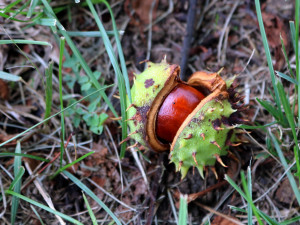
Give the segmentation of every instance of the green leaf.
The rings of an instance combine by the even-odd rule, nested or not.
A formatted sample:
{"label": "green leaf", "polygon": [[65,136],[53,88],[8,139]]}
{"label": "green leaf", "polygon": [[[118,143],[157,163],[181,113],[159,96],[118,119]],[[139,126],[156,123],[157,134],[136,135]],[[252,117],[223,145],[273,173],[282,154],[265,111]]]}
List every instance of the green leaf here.
{"label": "green leaf", "polygon": [[90,82],[86,82],[88,83],[84,83],[81,87],[81,91],[84,91],[89,90],[92,85]]}
{"label": "green leaf", "polygon": [[78,81],[82,86],[84,83],[90,82],[90,79],[86,76],[81,76]]}
{"label": "green leaf", "polygon": [[101,76],[101,72],[100,71],[96,71],[95,70],[94,75],[97,80],[99,80],[100,76]]}
{"label": "green leaf", "polygon": [[88,109],[89,112],[94,112],[96,110],[97,106],[99,103],[101,98],[97,98],[99,99],[95,100],[89,104]]}
{"label": "green leaf", "polygon": [[102,125],[106,120],[109,116],[105,113],[101,113],[99,117],[99,125]]}
{"label": "green leaf", "polygon": [[81,117],[79,115],[75,115],[73,119],[73,123],[76,129],[77,128],[78,128],[81,121]]}
{"label": "green leaf", "polygon": [[102,134],[103,130],[103,126],[91,126],[90,128],[92,132],[99,135]]}

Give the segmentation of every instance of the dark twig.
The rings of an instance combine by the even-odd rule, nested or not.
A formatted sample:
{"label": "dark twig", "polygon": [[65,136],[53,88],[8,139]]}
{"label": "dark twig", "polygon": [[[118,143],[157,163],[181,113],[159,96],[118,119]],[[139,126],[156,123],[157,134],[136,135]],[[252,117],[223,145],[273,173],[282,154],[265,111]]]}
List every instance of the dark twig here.
{"label": "dark twig", "polygon": [[187,21],[186,33],[185,36],[182,50],[181,54],[182,56],[180,65],[181,69],[181,75],[180,75],[182,80],[187,80],[189,75],[187,74],[186,73],[187,62],[188,60],[191,42],[193,36],[194,30],[194,26],[196,10],[196,0],[189,0],[189,7]]}

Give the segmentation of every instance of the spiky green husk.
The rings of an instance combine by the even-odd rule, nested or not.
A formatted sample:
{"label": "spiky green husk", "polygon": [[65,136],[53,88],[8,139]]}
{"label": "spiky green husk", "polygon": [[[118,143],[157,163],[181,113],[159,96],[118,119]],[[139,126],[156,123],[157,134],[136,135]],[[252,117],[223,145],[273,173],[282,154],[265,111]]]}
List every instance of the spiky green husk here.
{"label": "spiky green husk", "polygon": [[[162,60],[161,63],[157,63],[147,62],[148,67],[145,71],[140,74],[136,75],[131,91],[132,101],[132,107],[129,108],[127,112],[128,124],[132,133],[131,138],[132,138],[146,148],[149,148],[148,143],[145,142],[146,136],[145,129],[147,118],[147,114],[150,109],[153,102],[155,98],[164,86],[171,74],[174,66],[166,63],[166,60]],[[127,99],[127,105],[130,105],[128,98]]]}
{"label": "spiky green husk", "polygon": [[177,138],[173,149],[171,149],[170,156],[170,160],[175,163],[177,171],[181,170],[182,178],[185,177],[190,167],[196,167],[203,178],[203,168],[206,166],[210,166],[214,165],[218,156],[226,155],[228,147],[225,142],[230,138],[228,134],[233,127],[221,122],[227,120],[236,110],[232,109],[231,105],[228,100],[217,101],[215,98],[205,104],[192,118],[189,123],[185,123],[186,126]]}
{"label": "spiky green husk", "polygon": [[[183,178],[185,177],[190,167],[196,167],[203,178],[203,171],[206,166],[213,166],[216,162],[216,160],[224,166],[220,156],[227,155],[229,146],[234,146],[239,144],[234,143],[237,139],[238,132],[235,125],[243,122],[239,112],[243,110],[242,97],[235,90],[236,86],[235,77],[229,79],[225,82],[218,73],[208,73],[203,71],[199,71],[194,73],[186,84],[194,87],[201,91],[207,95],[185,120],[179,129],[171,145],[170,159],[176,166],[177,171],[181,172]],[[165,98],[178,83],[183,83],[179,78],[180,67],[177,65],[168,65],[164,59],[161,63],[154,63],[148,62],[148,68],[142,73],[137,75],[131,90],[132,98],[132,103],[127,112],[128,122],[131,132],[127,140],[131,138],[142,145],[143,148],[152,149],[158,152],[170,149],[170,145],[166,143],[162,143],[156,136],[156,119],[159,109]],[[127,104],[130,104],[127,98]]]}

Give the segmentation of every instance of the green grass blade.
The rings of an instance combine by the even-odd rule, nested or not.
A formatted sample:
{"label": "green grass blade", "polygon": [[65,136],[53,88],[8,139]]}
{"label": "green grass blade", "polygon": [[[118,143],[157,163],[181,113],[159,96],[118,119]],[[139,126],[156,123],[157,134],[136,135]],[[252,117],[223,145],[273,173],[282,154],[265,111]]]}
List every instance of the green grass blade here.
{"label": "green grass blade", "polygon": [[[101,85],[98,82],[93,73],[82,56],[77,48],[64,28],[60,23],[58,20],[57,21],[57,26],[59,29],[62,35],[65,37],[66,41],[71,49],[73,53],[77,58],[79,60],[80,64],[84,70],[90,78],[93,83],[97,89],[101,89]],[[108,106],[113,113],[115,117],[118,117],[118,115],[116,111],[108,98],[104,91],[100,91],[100,95],[101,95]],[[45,6],[45,10],[49,17],[51,17],[57,19],[53,11],[51,7],[47,1],[45,0],[41,0],[44,6]]]}
{"label": "green grass blade", "polygon": [[[2,17],[13,21],[20,22],[31,22],[35,19],[37,18],[32,19],[28,20],[24,20],[16,19],[13,17],[4,13],[0,12],[0,17]],[[38,17],[42,16],[42,14],[41,12],[38,16]]]}
{"label": "green grass blade", "polygon": [[[20,193],[21,189],[21,180],[18,176],[22,173],[21,169],[22,157],[20,156],[16,156],[14,159],[14,165],[13,163],[14,173],[14,179],[17,181],[13,181],[14,185],[14,192],[19,193]],[[18,207],[19,205],[19,198],[18,198],[14,196],[12,197],[11,210],[11,224],[14,225],[16,220]],[[21,147],[20,142],[17,142],[15,153],[21,153]]]}
{"label": "green grass blade", "polygon": [[87,208],[89,214],[92,221],[92,224],[94,225],[98,225],[97,220],[93,212],[87,199],[84,193],[82,193],[85,204]]}
{"label": "green grass blade", "polygon": [[64,110],[63,102],[62,83],[62,79],[63,55],[65,48],[65,39],[66,38],[62,37],[60,38],[60,42],[59,61],[59,68],[58,72],[59,76],[59,91],[60,107],[62,112],[61,115],[61,137],[60,160],[60,167],[62,167],[64,150],[65,136],[65,127],[64,118],[64,114],[63,110]]}
{"label": "green grass blade", "polygon": [[282,121],[279,117],[278,114],[279,116],[279,110],[273,106],[270,102],[263,100],[257,98],[256,100],[272,115],[276,120],[281,122]]}
{"label": "green grass blade", "polygon": [[[251,220],[252,222],[252,210],[257,219],[258,224],[263,225],[261,218],[257,211],[257,209],[254,204],[251,196],[252,196],[251,190],[247,188],[249,188],[249,181],[247,182],[243,171],[241,171],[241,179],[243,188],[245,192],[246,197],[247,195],[246,201],[247,199],[247,205],[248,210],[250,208],[250,212],[248,211],[248,221]],[[251,219],[249,218],[251,215]],[[251,222],[250,224],[252,224]]]}
{"label": "green grass blade", "polygon": [[30,18],[32,15],[36,6],[37,6],[39,0],[31,0],[30,3],[29,8],[27,14],[27,18]]}
{"label": "green grass blade", "polygon": [[5,152],[1,152],[0,155],[0,157],[14,157],[19,156],[33,159],[45,162],[49,162],[49,160],[45,159],[44,158],[33,155],[21,153],[17,153]]}
{"label": "green grass blade", "polygon": [[94,153],[96,151],[91,151],[77,159],[70,163],[64,166],[54,173],[50,178],[51,179],[52,179],[58,175],[60,173],[70,167],[84,159]]}
{"label": "green grass blade", "polygon": [[[272,62],[272,60],[269,47],[267,38],[264,27],[261,10],[259,0],[255,0],[255,4],[257,15],[259,25],[261,33],[263,43],[267,60],[270,73],[273,86],[275,94],[275,102],[278,108],[279,109],[281,108],[278,90],[277,91],[276,84],[276,79]],[[278,110],[280,121],[283,121],[283,114],[281,111],[281,110]]]}
{"label": "green grass blade", "polygon": [[[67,34],[71,37],[102,37],[101,33],[98,32],[100,31],[67,31]],[[109,36],[113,36],[115,35],[114,31],[106,31],[107,35]],[[119,31],[119,33],[123,34],[124,32]]]}
{"label": "green grass blade", "polygon": [[[248,196],[252,201],[252,182],[251,171],[250,166],[248,166],[247,171],[247,188],[249,196]],[[252,224],[252,218],[253,210],[250,203],[248,203],[247,206],[248,212],[247,217],[248,215],[248,224]]]}
{"label": "green grass blade", "polygon": [[6,190],[5,193],[11,195],[16,198],[21,199],[40,208],[45,210],[53,214],[57,215],[70,222],[74,224],[81,225],[83,225],[84,224],[74,219],[73,218],[62,213],[52,209],[51,208],[33,200],[27,197],[15,192],[10,190]]}
{"label": "green grass blade", "polygon": [[117,225],[121,225],[121,223],[111,210],[93,193],[90,189],[74,176],[70,173],[66,171],[63,171],[64,176],[65,175],[75,184],[83,191],[98,203],[112,218],[116,223]]}
{"label": "green grass blade", "polygon": [[247,213],[247,210],[234,206],[230,205],[227,206],[229,206],[231,210],[235,210],[235,211],[243,213]]}
{"label": "green grass blade", "polygon": [[0,79],[9,80],[7,81],[12,81],[16,82],[21,80],[22,78],[19,76],[12,74],[6,72],[0,71]]}
{"label": "green grass blade", "polygon": [[[35,128],[49,120],[54,117],[60,114],[63,111],[60,111],[58,112],[44,120],[36,124],[22,132],[10,139],[0,144],[0,147],[3,146],[8,143],[20,137],[29,131]],[[104,90],[105,89],[110,87],[114,85],[108,85],[110,86],[101,87],[103,88],[99,89],[92,93],[84,97],[65,108],[64,108],[63,112],[74,106],[80,102],[97,93]]]}
{"label": "green grass blade", "polygon": [[287,63],[290,74],[294,79],[295,77],[295,76],[291,67],[287,54],[285,46],[283,40],[282,36],[280,34],[280,37],[282,48],[286,63]]}
{"label": "green grass blade", "polygon": [[10,10],[10,9],[14,7],[22,1],[23,0],[17,0],[15,1],[14,1],[6,6],[3,10],[4,14],[5,13]]}
{"label": "green grass blade", "polygon": [[49,27],[53,26],[57,26],[56,25],[57,20],[52,18],[41,18],[37,20],[36,19],[35,24],[38,24],[44,26],[51,26]]}
{"label": "green grass blade", "polygon": [[296,75],[297,83],[298,103],[298,125],[300,125],[300,88],[300,73],[299,56],[299,9],[300,5],[299,4],[299,0],[295,0],[295,36],[295,54],[296,60],[295,58],[296,64]]}
{"label": "green grass blade", "polygon": [[277,71],[276,70],[276,74],[280,77],[281,77],[290,82],[296,85],[297,85],[297,81],[293,78],[281,72]]}
{"label": "green grass blade", "polygon": [[180,198],[180,204],[178,220],[179,220],[178,225],[186,225],[187,223],[187,219],[188,211],[187,206],[188,208],[187,199],[187,195],[182,195],[181,193]]}
{"label": "green grass blade", "polygon": [[263,125],[252,126],[250,125],[242,125],[238,126],[239,128],[246,129],[259,129],[268,127],[274,125],[278,123],[277,121],[273,121],[273,122]]}
{"label": "green grass blade", "polygon": [[[295,124],[293,112],[292,113],[291,107],[288,100],[282,84],[283,83],[279,82],[277,84],[277,88],[278,88],[281,101],[289,124],[293,135],[294,142],[297,143],[299,142],[298,141]],[[297,168],[297,175],[300,176],[300,164],[298,156],[299,156],[299,148],[298,144],[296,144],[295,147],[294,151],[295,153],[294,157],[295,157]]]}
{"label": "green grass blade", "polygon": [[103,2],[105,4],[109,11],[111,16],[113,28],[114,36],[116,40],[117,48],[121,66],[126,88],[126,90],[130,103],[132,103],[131,93],[130,89],[130,85],[128,77],[127,69],[125,60],[123,52],[122,47],[119,36],[119,31],[118,31],[114,17],[114,15],[110,6],[106,0],[102,0],[99,2]]}
{"label": "green grass blade", "polygon": [[[125,81],[118,64],[118,62],[113,50],[113,48],[108,37],[106,33],[106,31],[96,11],[95,10],[91,0],[86,1],[93,15],[99,29],[101,33],[102,37],[107,53],[108,54],[116,75],[117,77],[119,90],[121,110],[122,122],[121,127],[122,125],[122,139],[128,138],[127,137],[127,125],[126,118],[127,120],[126,107],[126,90]],[[121,144],[121,150],[120,157],[123,158],[125,154],[126,147],[126,143]],[[121,49],[119,52],[121,51],[121,55],[119,56],[123,56],[123,62],[125,65],[124,57]],[[113,28],[116,33],[118,33],[115,25],[115,23]],[[109,9],[110,9],[109,4],[108,6],[107,2],[103,1]],[[122,48],[119,42],[118,49]],[[126,74],[127,76],[127,71],[125,67]],[[130,92],[130,86],[129,88],[128,86],[129,90]]]}
{"label": "green grass blade", "polygon": [[[130,103],[132,103],[131,93],[126,64],[123,52],[121,43],[119,38],[119,34],[115,21],[113,13],[110,6],[107,1],[103,0],[99,1],[104,3],[108,9],[110,13],[112,21],[114,34],[117,46],[118,53],[122,70],[123,78],[125,85],[126,92]],[[127,109],[126,102],[126,97],[123,89],[122,92],[124,96],[122,96],[124,103],[121,103],[122,124],[122,138],[123,140],[128,137],[127,136],[127,121],[126,107]],[[125,155],[126,147],[126,143],[123,143],[121,146],[120,158],[123,158]],[[124,88],[123,86],[119,88]],[[124,108],[122,106],[123,104]]]}
{"label": "green grass blade", "polygon": [[291,107],[288,100],[282,84],[281,82],[277,82],[277,85],[276,85],[279,92],[279,94],[286,116],[288,122],[292,131],[295,143],[297,143],[297,136],[295,128],[295,124],[293,114],[291,110]]}
{"label": "green grass blade", "polygon": [[295,31],[296,33],[295,29],[295,25],[293,21],[291,21],[289,22],[290,28],[291,37],[292,41],[291,39],[293,46],[295,53],[296,51],[295,36]]}
{"label": "green grass blade", "polygon": [[41,225],[45,225],[45,223],[44,223],[36,209],[31,205],[31,208],[39,220],[41,224]]}
{"label": "green grass blade", "polygon": [[297,216],[291,219],[286,220],[280,223],[280,225],[287,225],[292,223],[299,222],[300,220],[300,216]]}
{"label": "green grass blade", "polygon": [[45,92],[46,106],[44,117],[44,119],[46,119],[51,115],[52,99],[52,94],[53,90],[52,83],[53,65],[54,62],[52,60],[49,64],[48,68],[45,69],[46,81],[46,88]]}
{"label": "green grass blade", "polygon": [[280,223],[278,223],[278,222],[274,220],[266,214],[263,212],[259,210],[258,211],[258,212],[262,219],[263,218],[268,224],[273,225],[280,225]]}
{"label": "green grass blade", "polygon": [[15,39],[11,40],[0,40],[0,44],[28,44],[41,45],[50,46],[52,49],[52,45],[48,42],[42,41],[26,40],[20,40]]}
{"label": "green grass blade", "polygon": [[[270,131],[269,134],[274,145],[281,162],[285,170],[289,169],[288,168],[288,165],[283,153],[279,145],[279,144],[274,136]],[[291,186],[298,202],[299,205],[300,203],[300,193],[295,180],[293,176],[290,171],[287,171],[287,176],[289,180]]]}
{"label": "green grass blade", "polygon": [[240,187],[226,174],[225,173],[225,178],[224,178],[237,192],[245,199],[247,199],[247,197]]}
{"label": "green grass blade", "polygon": [[25,168],[22,166],[20,166],[20,168],[12,183],[10,184],[9,189],[9,190],[13,190],[14,189],[17,184],[18,186],[18,184],[25,172]]}
{"label": "green grass blade", "polygon": [[[272,219],[255,207],[254,203],[253,203],[252,199],[249,199],[247,194],[245,194],[237,184],[227,175],[225,175],[225,180],[227,180],[230,185],[248,202],[250,202],[251,206],[252,206],[252,210],[254,209],[259,215],[261,217],[270,224],[273,225],[278,225],[278,223]],[[243,187],[246,183],[246,189],[244,190],[247,190],[247,182],[246,182],[244,177],[243,176],[241,172],[242,179],[242,183],[244,182]],[[244,181],[243,180],[244,178]]]}

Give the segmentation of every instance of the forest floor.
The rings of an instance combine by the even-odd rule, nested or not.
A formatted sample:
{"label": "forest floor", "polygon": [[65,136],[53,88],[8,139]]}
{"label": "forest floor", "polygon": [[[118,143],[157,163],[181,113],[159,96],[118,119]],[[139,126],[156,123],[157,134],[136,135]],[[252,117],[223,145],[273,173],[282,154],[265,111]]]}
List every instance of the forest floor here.
{"label": "forest floor", "polygon": [[[189,224],[204,224],[209,218],[212,224],[247,224],[247,213],[236,210],[232,207],[247,210],[247,203],[224,179],[224,173],[228,174],[236,183],[241,184],[240,171],[251,168],[252,182],[252,197],[257,208],[278,221],[299,216],[299,206],[283,168],[271,144],[266,129],[255,129],[245,133],[243,139],[245,143],[231,149],[234,157],[222,157],[226,167],[216,164],[218,180],[212,171],[206,171],[204,179],[196,172],[191,169],[182,181],[174,165],[169,163],[167,152],[158,154],[152,151],[140,153],[128,148],[124,158],[120,159],[121,128],[107,105],[100,97],[93,97],[79,103],[64,114],[65,126],[65,154],[61,163],[66,164],[91,151],[95,152],[66,170],[84,184],[125,224],[178,224],[179,193],[189,195],[188,216]],[[223,68],[221,75],[224,79],[237,75],[239,85],[237,89],[244,97],[244,102],[250,109],[242,115],[248,120],[247,125],[266,124],[274,122],[274,118],[259,103],[257,99],[273,101],[270,93],[271,79],[256,15],[254,1],[245,0],[197,1],[195,20],[190,48],[184,48],[184,40],[187,34],[188,0],[165,0],[123,1],[111,0],[110,4],[118,27],[130,83],[134,76],[145,69],[144,59],[159,63],[165,55],[168,63],[187,66],[183,69],[187,77],[194,72],[203,70],[216,72]],[[50,27],[30,22],[19,22],[0,16],[0,40],[19,39],[50,42],[52,46],[21,44],[0,44],[0,71],[20,76],[24,82],[0,81],[0,144],[42,121],[45,113],[45,70],[53,60],[52,114],[60,111],[59,76],[59,42]],[[23,156],[21,164],[25,169],[20,194],[53,208],[86,224],[91,224],[81,189],[63,173],[51,178],[60,166],[59,158],[48,164]],[[295,63],[289,32],[289,21],[294,19],[294,6],[292,1],[261,1],[262,14],[272,56],[274,69],[283,72],[289,71],[282,50],[281,36],[291,63]],[[14,152],[19,148],[21,152],[51,160],[60,154],[62,136],[60,115],[32,129],[20,137],[0,147],[0,152]],[[105,50],[101,37],[73,36],[73,41],[94,74],[98,75],[100,84],[109,85],[117,82],[110,59]],[[66,42],[69,57],[65,57],[62,69],[63,80],[62,85],[64,107],[90,93],[92,85],[79,63],[70,47]],[[51,1],[50,5],[66,31],[99,31],[87,4],[70,1]],[[63,223],[54,215],[21,199],[16,215],[17,224],[41,224],[41,219],[46,225]],[[0,158],[0,179],[1,193],[8,189],[14,176],[15,157],[1,157]],[[99,224],[113,224],[112,219],[91,197],[87,197]],[[2,197],[3,206],[0,205],[0,224],[11,224],[11,196]],[[95,8],[107,31],[112,29],[112,20],[104,4],[95,4]],[[106,89],[106,95],[119,114],[120,108],[117,86]],[[286,146],[285,156],[292,160],[294,152]],[[293,86],[284,80],[285,91],[293,93]],[[1,0],[0,9],[11,1]],[[10,8],[17,11],[21,7],[20,3]],[[26,20],[25,16],[20,14],[17,18]],[[90,108],[97,112],[93,118]],[[116,49],[116,41],[112,38],[112,44]],[[42,5],[37,5],[36,11],[42,9]],[[93,126],[95,118],[97,126]]]}

